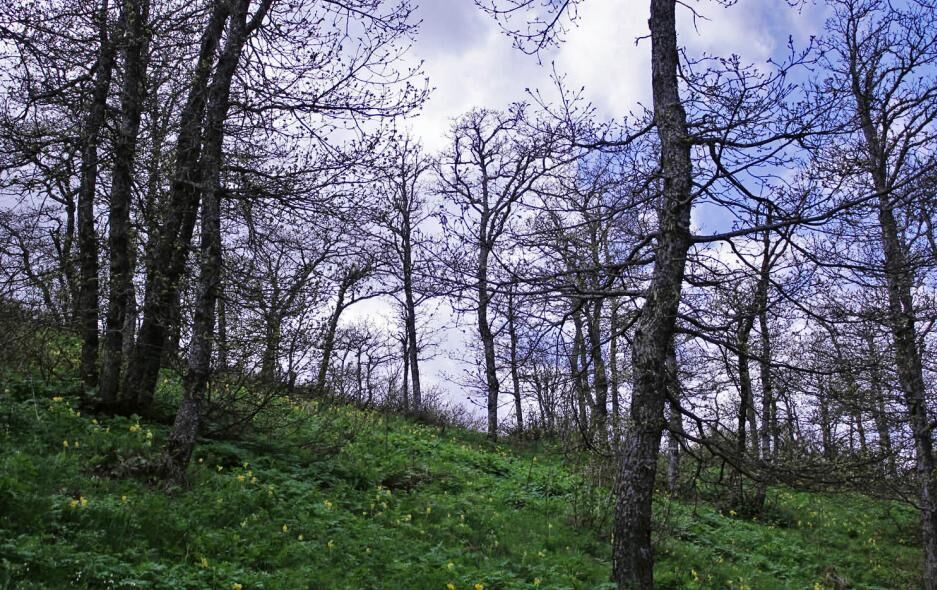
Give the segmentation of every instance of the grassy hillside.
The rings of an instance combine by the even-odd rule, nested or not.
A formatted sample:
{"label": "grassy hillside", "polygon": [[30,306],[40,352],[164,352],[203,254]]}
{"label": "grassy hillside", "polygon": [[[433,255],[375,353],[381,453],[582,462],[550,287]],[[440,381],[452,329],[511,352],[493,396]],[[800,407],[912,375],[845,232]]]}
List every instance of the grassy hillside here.
{"label": "grassy hillside", "polygon": [[[279,407],[262,419],[276,430],[261,429],[238,440],[208,439],[197,448],[188,489],[167,491],[132,474],[157,452],[167,433],[166,427],[129,418],[107,418],[82,414],[75,399],[9,381],[0,387],[0,589],[71,588],[252,589],[429,589],[610,588],[607,496],[587,485],[558,456],[541,447],[492,446],[475,433],[430,427],[375,413],[313,403]],[[856,496],[827,496],[773,490],[769,523],[745,520],[704,505],[659,500],[658,579],[659,588],[833,588],[846,583],[852,588],[919,588],[915,513],[906,507]]]}

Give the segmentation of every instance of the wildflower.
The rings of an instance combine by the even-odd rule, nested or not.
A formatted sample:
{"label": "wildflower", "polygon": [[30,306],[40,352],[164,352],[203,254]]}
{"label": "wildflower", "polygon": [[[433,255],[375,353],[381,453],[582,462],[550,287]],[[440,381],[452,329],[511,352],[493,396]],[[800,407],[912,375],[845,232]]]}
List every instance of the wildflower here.
{"label": "wildflower", "polygon": [[121,497],[121,501],[122,503],[126,503],[130,500],[129,499],[127,495],[122,495]]}
{"label": "wildflower", "polygon": [[141,427],[139,423],[135,423],[129,427],[129,431],[132,433],[140,432],[142,428]]}
{"label": "wildflower", "polygon": [[219,465],[216,465],[216,468],[218,472],[221,472],[223,470],[223,466]]}
{"label": "wildflower", "polygon": [[333,540],[329,540],[327,544],[327,549],[330,551],[334,550],[335,544]]}
{"label": "wildflower", "polygon": [[455,584],[450,582],[446,586],[447,590],[456,590],[456,588]]}
{"label": "wildflower", "polygon": [[691,569],[691,574],[694,580],[698,582],[699,580],[699,576],[698,572],[694,569]]}
{"label": "wildflower", "polygon": [[257,478],[255,477],[251,477],[250,482],[250,483],[255,484],[257,483]]}
{"label": "wildflower", "polygon": [[484,585],[480,583],[476,583],[473,587],[473,590],[484,590]]}
{"label": "wildflower", "polygon": [[304,536],[301,534],[300,533],[297,537],[298,542],[299,541],[303,541],[304,540]]}
{"label": "wildflower", "polygon": [[59,396],[54,396],[52,399],[52,401],[58,403],[58,402],[62,402],[64,399],[63,397]]}
{"label": "wildflower", "polygon": [[533,584],[535,587],[539,587],[541,584],[541,580],[539,577],[535,577],[533,580]]}
{"label": "wildflower", "polygon": [[242,590],[242,585],[239,583],[235,582],[231,584],[231,590]]}
{"label": "wildflower", "polygon": [[200,463],[200,464],[204,462],[204,458],[200,457],[198,459],[198,463]]}
{"label": "wildflower", "polygon": [[330,510],[333,506],[332,502],[328,501],[330,500],[325,500],[323,503],[324,507],[328,510]]}
{"label": "wildflower", "polygon": [[282,527],[282,531],[283,533],[287,533],[289,530],[289,528],[287,524],[283,524]]}
{"label": "wildflower", "polygon": [[67,439],[63,441],[63,448],[68,449],[69,447],[69,442]]}
{"label": "wildflower", "polygon": [[88,500],[82,496],[79,496],[79,502],[82,508],[86,507],[88,503]]}
{"label": "wildflower", "polygon": [[446,567],[448,571],[453,571],[455,567],[455,565],[453,562],[449,562]]}
{"label": "wildflower", "polygon": [[729,514],[732,518],[733,517],[737,516],[737,512],[734,510],[729,510]]}
{"label": "wildflower", "polygon": [[76,448],[80,448],[80,441],[76,441],[78,440],[74,441],[74,447]]}
{"label": "wildflower", "polygon": [[71,509],[73,509],[77,508],[79,504],[78,500],[73,499],[68,504]]}
{"label": "wildflower", "polygon": [[243,483],[245,480],[246,479],[244,475],[238,475],[237,478],[238,481]]}
{"label": "wildflower", "polygon": [[203,556],[202,556],[199,561],[200,566],[203,568],[207,568],[209,567],[209,563],[207,558]]}
{"label": "wildflower", "polygon": [[426,509],[426,514],[430,514],[432,512],[432,508],[431,506],[427,506]]}

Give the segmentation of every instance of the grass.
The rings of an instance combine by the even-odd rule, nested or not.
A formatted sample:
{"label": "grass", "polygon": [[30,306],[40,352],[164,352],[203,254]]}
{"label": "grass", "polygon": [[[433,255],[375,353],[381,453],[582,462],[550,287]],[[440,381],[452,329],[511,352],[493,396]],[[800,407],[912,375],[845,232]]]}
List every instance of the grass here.
{"label": "grass", "polygon": [[[431,427],[374,412],[314,403],[283,405],[264,415],[265,428],[236,440],[204,439],[196,450],[189,487],[167,491],[133,474],[157,454],[167,427],[134,419],[81,414],[76,398],[36,392],[11,382],[0,386],[0,589],[74,588],[361,589],[611,589],[607,494],[586,484],[561,456],[544,446],[519,448],[490,444],[475,432]],[[851,588],[915,588],[920,586],[916,515],[909,507],[853,495],[824,495],[772,489],[769,512],[759,521],[743,519],[708,506],[660,499],[655,506],[661,531],[656,539],[658,588],[834,588],[847,582]]]}

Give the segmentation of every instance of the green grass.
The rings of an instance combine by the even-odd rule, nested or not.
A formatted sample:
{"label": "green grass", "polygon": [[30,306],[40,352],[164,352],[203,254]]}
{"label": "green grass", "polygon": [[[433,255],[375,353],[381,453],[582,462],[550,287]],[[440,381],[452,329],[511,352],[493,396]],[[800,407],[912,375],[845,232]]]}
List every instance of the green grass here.
{"label": "green grass", "polygon": [[[238,440],[204,440],[196,450],[189,488],[167,491],[130,473],[156,455],[167,433],[166,427],[131,419],[81,415],[75,400],[0,385],[0,435],[0,589],[71,588],[364,589],[471,589],[479,583],[487,590],[531,588],[611,588],[607,495],[586,485],[558,455],[547,448],[492,446],[476,433],[430,427],[372,412],[314,403],[282,407],[266,415],[264,431]],[[656,507],[659,524],[657,580],[659,588],[833,588],[836,580],[847,580],[853,588],[919,588],[916,516],[908,507],[852,495],[832,496],[773,490],[768,523],[741,519],[708,506],[660,500]]]}

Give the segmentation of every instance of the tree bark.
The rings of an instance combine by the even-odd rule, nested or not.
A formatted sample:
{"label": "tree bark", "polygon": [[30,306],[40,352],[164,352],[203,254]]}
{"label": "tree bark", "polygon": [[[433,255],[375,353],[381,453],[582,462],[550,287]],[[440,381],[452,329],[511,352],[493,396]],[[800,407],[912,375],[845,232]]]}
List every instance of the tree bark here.
{"label": "tree bark", "polygon": [[98,53],[94,67],[94,80],[89,108],[82,130],[82,149],[77,207],[78,236],[77,243],[79,272],[78,287],[78,297],[76,305],[81,344],[79,369],[82,382],[86,388],[93,388],[98,386],[98,306],[99,270],[97,240],[94,217],[94,208],[99,160],[98,150],[101,132],[104,125],[114,62],[115,48],[108,31],[108,0],[103,0],[98,14],[99,38]]}
{"label": "tree bark", "polygon": [[520,383],[520,372],[518,356],[518,336],[516,324],[517,319],[516,315],[514,286],[512,286],[508,294],[508,307],[507,314],[510,349],[509,353],[510,357],[510,369],[515,407],[516,421],[518,433],[524,432],[523,408]]}
{"label": "tree bark", "polygon": [[177,140],[175,166],[161,231],[149,237],[155,244],[146,248],[154,255],[148,259],[142,322],[133,354],[129,360],[122,389],[129,403],[135,402],[139,412],[146,413],[152,404],[169,327],[168,322],[172,310],[178,307],[178,291],[195,225],[204,177],[200,165],[205,108],[209,90],[208,86],[215,60],[214,56],[231,9],[229,0],[216,0],[200,42],[199,56],[186,101],[180,116],[179,136]]}
{"label": "tree bark", "polygon": [[651,0],[650,16],[653,111],[660,144],[660,168],[663,184],[653,273],[635,329],[633,353],[634,378],[630,424],[623,437],[616,493],[613,551],[613,578],[621,590],[653,589],[653,549],[651,543],[652,498],[664,418],[663,413],[667,382],[666,360],[673,336],[680,299],[687,255],[691,243],[690,220],[692,205],[692,166],[685,111],[679,93],[677,74],[679,63],[675,18],[675,0]]}
{"label": "tree bark", "polygon": [[[166,449],[164,461],[166,476],[177,481],[183,478],[194,447],[200,425],[204,395],[211,370],[216,305],[221,278],[222,263],[221,224],[221,202],[222,198],[221,173],[223,154],[224,125],[229,111],[231,84],[250,31],[247,21],[250,0],[235,0],[224,47],[208,92],[203,156],[201,166],[204,172],[205,190],[202,207],[200,255],[200,268],[191,342],[189,346],[188,366],[183,385],[183,396]],[[250,21],[253,25],[261,22],[273,0],[263,0]]]}
{"label": "tree bark", "polygon": [[149,0],[125,0],[123,8],[124,36],[123,42],[124,76],[121,92],[121,112],[118,135],[115,150],[109,214],[109,292],[100,389],[102,403],[111,406],[117,401],[123,362],[123,338],[129,301],[133,294],[133,276],[130,234],[131,230],[131,210],[134,169],[141,118],[146,92],[147,53],[149,42]]}
{"label": "tree bark", "polygon": [[477,312],[477,323],[480,337],[483,347],[487,400],[487,420],[488,438],[492,440],[497,439],[498,422],[498,408],[500,385],[497,374],[494,339],[488,316],[489,306],[491,297],[488,287],[488,267],[490,248],[485,232],[487,224],[487,219],[483,219],[479,241],[478,268],[476,276],[477,298],[478,305]]}

